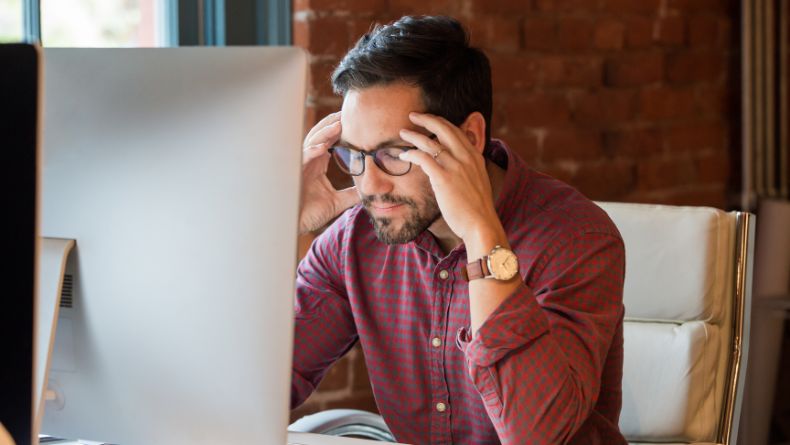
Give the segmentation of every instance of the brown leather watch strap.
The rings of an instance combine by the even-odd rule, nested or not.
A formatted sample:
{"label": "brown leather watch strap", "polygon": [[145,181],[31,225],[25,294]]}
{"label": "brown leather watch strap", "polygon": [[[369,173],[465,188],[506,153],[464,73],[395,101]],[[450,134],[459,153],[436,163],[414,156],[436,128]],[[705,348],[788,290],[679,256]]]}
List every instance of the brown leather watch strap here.
{"label": "brown leather watch strap", "polygon": [[463,275],[467,282],[475,279],[484,278],[490,274],[490,272],[487,267],[487,256],[486,256],[477,260],[467,264],[467,266],[463,268]]}

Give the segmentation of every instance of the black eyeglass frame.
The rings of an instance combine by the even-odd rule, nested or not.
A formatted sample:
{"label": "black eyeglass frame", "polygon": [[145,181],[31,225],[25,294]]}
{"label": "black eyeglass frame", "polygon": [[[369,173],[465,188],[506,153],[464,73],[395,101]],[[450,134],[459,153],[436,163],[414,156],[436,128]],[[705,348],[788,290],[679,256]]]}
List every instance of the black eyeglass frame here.
{"label": "black eyeglass frame", "polygon": [[[403,176],[410,172],[412,165],[410,161],[408,167],[405,172],[397,174],[393,173],[383,166],[377,157],[378,153],[384,150],[399,149],[404,151],[415,150],[419,148],[412,146],[392,146],[382,147],[369,151],[364,151],[344,146],[333,146],[328,150],[338,166],[343,172],[352,176],[361,176],[365,171],[366,166],[365,157],[371,157],[375,165],[385,173],[392,176]],[[362,157],[362,170],[358,173],[352,173],[343,163],[336,152],[339,147],[349,151],[351,153],[359,153]]]}
{"label": "black eyeglass frame", "polygon": [[[408,174],[412,166],[411,161],[406,171],[400,174],[393,174],[380,164],[377,159],[376,154],[382,150],[397,148],[403,150],[404,152],[419,149],[414,146],[391,146],[381,147],[367,152],[353,148],[344,146],[333,146],[327,150],[332,156],[338,166],[343,172],[352,176],[361,176],[365,171],[365,157],[370,156],[373,160],[375,165],[385,173],[391,176],[402,176]],[[362,154],[362,170],[356,174],[351,173],[343,164],[342,162],[335,153],[337,147],[341,147],[350,151]],[[437,136],[434,134],[430,134],[430,139],[436,140]]]}

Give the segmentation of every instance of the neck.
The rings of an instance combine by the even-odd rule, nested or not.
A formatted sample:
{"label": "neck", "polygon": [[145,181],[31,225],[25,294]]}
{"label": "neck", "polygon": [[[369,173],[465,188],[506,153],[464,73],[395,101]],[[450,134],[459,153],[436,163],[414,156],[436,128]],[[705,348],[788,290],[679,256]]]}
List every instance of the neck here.
{"label": "neck", "polygon": [[[464,241],[454,233],[447,224],[443,217],[438,218],[427,230],[432,233],[444,255],[446,255]],[[496,203],[501,192],[504,181],[505,171],[493,162],[486,160],[486,167],[492,188],[493,203]]]}

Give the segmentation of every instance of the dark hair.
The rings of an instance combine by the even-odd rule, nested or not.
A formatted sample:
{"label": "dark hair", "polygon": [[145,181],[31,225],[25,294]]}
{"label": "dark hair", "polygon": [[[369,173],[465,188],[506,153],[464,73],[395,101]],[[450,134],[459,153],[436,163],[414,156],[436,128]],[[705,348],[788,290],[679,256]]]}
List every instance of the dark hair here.
{"label": "dark hair", "polygon": [[439,115],[456,125],[463,123],[470,113],[477,111],[482,114],[486,123],[486,145],[490,139],[490,124],[492,109],[491,69],[488,59],[482,51],[469,45],[469,38],[461,24],[453,18],[441,16],[406,16],[388,25],[378,25],[370,32],[364,35],[342,60],[332,75],[333,88],[337,94],[344,95],[350,90],[401,82],[417,86],[421,89],[423,101],[427,112]]}

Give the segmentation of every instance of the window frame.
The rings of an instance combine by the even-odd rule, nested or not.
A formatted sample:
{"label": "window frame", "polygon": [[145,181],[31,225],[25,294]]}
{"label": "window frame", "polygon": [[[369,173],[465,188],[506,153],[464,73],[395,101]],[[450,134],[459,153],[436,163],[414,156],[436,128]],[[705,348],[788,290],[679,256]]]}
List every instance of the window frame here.
{"label": "window frame", "polygon": [[[235,0],[231,1],[232,9],[228,8],[225,0],[159,0],[157,7],[164,18],[161,22],[164,29],[161,33],[163,46],[223,46],[227,44],[238,45],[291,45],[291,0]],[[40,0],[22,0],[23,18],[23,35],[26,42],[41,44],[41,11]],[[233,30],[229,40],[228,30]]]}

